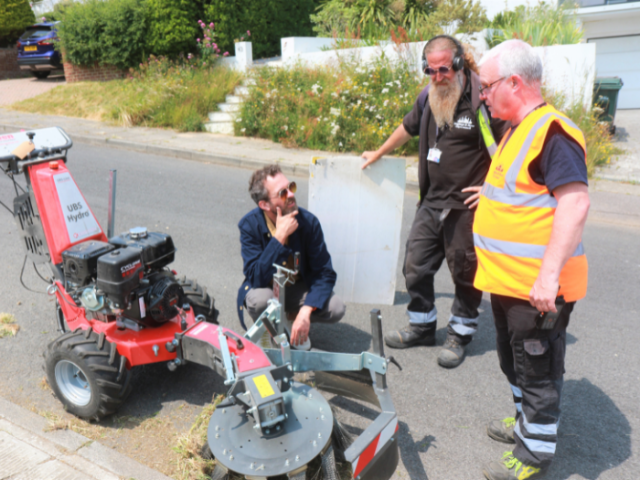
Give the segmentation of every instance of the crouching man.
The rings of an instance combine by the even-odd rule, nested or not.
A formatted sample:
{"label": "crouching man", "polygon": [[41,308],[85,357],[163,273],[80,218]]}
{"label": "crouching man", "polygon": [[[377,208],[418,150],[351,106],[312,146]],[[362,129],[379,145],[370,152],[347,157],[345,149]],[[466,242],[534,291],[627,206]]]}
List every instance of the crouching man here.
{"label": "crouching man", "polygon": [[249,193],[258,206],[243,217],[239,223],[242,256],[245,279],[238,293],[238,312],[241,323],[244,327],[243,312],[244,307],[254,322],[266,308],[269,300],[274,298],[273,287],[274,264],[282,265],[293,270],[293,254],[300,251],[300,267],[294,284],[286,287],[286,303],[284,307],[290,319],[295,319],[291,327],[291,345],[295,348],[306,350],[310,349],[309,332],[311,322],[336,323],[344,316],[346,308],[342,300],[333,293],[337,275],[332,267],[331,258],[326,247],[321,226],[317,218],[307,210],[298,208],[295,196],[296,184],[288,180],[277,165],[270,165],[254,172],[250,180]]}

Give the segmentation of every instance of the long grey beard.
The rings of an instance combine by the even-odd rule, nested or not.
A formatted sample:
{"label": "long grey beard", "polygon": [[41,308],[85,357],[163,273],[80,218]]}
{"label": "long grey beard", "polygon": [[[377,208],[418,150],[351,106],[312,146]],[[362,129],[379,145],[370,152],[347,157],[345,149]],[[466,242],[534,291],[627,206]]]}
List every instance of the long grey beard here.
{"label": "long grey beard", "polygon": [[462,93],[462,77],[457,74],[453,81],[448,85],[437,85],[433,84],[428,97],[431,110],[434,117],[439,128],[444,128],[446,124],[450,127],[453,125],[454,117],[457,105]]}

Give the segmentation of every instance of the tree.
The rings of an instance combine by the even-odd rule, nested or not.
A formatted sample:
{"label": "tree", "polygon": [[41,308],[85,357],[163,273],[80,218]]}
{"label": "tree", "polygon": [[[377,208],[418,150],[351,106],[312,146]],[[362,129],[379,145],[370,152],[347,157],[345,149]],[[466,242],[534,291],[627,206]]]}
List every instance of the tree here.
{"label": "tree", "polygon": [[0,47],[12,46],[28,26],[35,23],[35,16],[27,0],[0,0]]}

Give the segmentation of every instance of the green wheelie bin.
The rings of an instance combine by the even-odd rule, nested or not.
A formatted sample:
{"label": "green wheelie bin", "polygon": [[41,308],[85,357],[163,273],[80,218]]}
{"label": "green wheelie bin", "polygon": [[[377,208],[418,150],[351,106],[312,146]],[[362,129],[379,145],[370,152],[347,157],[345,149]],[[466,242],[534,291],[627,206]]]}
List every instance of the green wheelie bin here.
{"label": "green wheelie bin", "polygon": [[611,134],[615,134],[615,127],[614,122],[619,92],[623,85],[623,81],[618,77],[601,77],[595,79],[594,86],[593,104],[603,110],[599,114],[599,120],[609,123],[609,130]]}

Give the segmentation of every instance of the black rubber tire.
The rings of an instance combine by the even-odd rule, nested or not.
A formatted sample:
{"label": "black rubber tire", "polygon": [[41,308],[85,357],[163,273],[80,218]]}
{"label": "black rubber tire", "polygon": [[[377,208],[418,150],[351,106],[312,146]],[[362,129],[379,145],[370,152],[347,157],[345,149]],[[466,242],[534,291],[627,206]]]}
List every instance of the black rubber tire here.
{"label": "black rubber tire", "polygon": [[[117,353],[116,344],[106,340],[104,333],[98,334],[90,328],[86,330],[78,329],[64,334],[49,344],[44,356],[45,360],[44,367],[48,382],[57,398],[61,401],[67,411],[79,417],[89,420],[98,420],[115,412],[128,396],[131,390],[131,372],[126,366],[126,358]],[[67,366],[71,364],[79,369],[85,380],[88,387],[90,398],[85,405],[64,394],[58,381],[59,377],[56,373],[56,367],[61,361]]]}
{"label": "black rubber tire", "polygon": [[45,79],[49,76],[50,72],[51,71],[32,71],[32,73],[36,78],[41,79]]}
{"label": "black rubber tire", "polygon": [[215,299],[207,293],[206,287],[199,285],[197,281],[189,279],[184,276],[177,280],[179,284],[183,289],[187,301],[193,309],[195,315],[203,315],[206,321],[214,324],[218,324],[218,311],[215,307]]}

